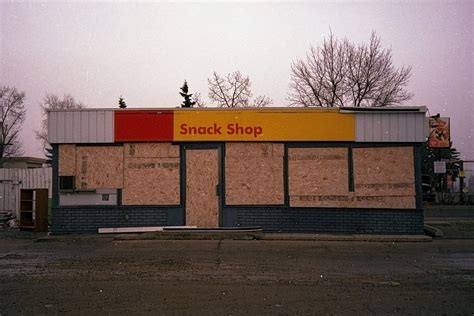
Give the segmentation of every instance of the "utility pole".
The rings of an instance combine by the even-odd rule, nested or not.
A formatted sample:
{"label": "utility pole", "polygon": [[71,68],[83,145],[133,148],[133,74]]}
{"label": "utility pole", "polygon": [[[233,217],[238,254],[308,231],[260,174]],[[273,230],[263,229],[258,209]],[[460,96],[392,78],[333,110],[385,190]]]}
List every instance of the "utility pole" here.
{"label": "utility pole", "polygon": [[460,198],[460,204],[464,204],[464,180],[465,176],[464,171],[463,165],[464,167],[464,161],[460,160],[459,164],[460,164],[459,178],[460,184],[459,182]]}

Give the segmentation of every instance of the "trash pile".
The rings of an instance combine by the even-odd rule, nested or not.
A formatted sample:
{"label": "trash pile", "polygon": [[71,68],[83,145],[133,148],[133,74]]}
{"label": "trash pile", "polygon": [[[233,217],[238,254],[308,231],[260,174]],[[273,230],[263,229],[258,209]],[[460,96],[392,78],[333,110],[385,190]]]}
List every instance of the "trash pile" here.
{"label": "trash pile", "polygon": [[0,227],[2,228],[13,227],[17,226],[17,221],[15,218],[15,217],[12,212],[6,211],[8,212],[3,211],[1,212],[0,213]]}

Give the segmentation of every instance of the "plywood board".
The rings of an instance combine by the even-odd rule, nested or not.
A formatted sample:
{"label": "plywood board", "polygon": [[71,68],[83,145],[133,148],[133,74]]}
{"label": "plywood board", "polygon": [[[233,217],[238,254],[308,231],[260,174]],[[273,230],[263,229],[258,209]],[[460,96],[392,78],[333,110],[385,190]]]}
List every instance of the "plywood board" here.
{"label": "plywood board", "polygon": [[356,195],[365,196],[415,196],[414,162],[413,147],[382,147],[380,148],[353,148],[354,188]]}
{"label": "plywood board", "polygon": [[415,209],[416,205],[415,196],[357,196],[352,192],[346,195],[294,195],[290,196],[290,205],[293,207],[317,207],[340,208],[378,208],[401,209]]}
{"label": "plywood board", "polygon": [[329,195],[333,196],[342,195],[346,195],[349,193],[348,182],[348,148],[288,148],[288,155],[289,191],[290,196],[298,195],[299,196],[304,196],[308,195],[312,196]]}
{"label": "plywood board", "polygon": [[248,157],[244,159],[235,157],[226,157],[225,169],[226,193],[226,205],[260,205],[283,204],[284,200],[283,175],[283,159],[280,157]]}
{"label": "plywood board", "polygon": [[123,146],[78,146],[76,149],[76,188],[85,189],[112,188],[123,188]]}
{"label": "plywood board", "polygon": [[76,146],[71,144],[60,144],[59,147],[59,176],[75,176],[76,166]]}
{"label": "plywood board", "polygon": [[283,157],[284,153],[284,145],[280,143],[260,142],[253,143],[251,142],[230,142],[226,144],[226,157],[268,157],[272,156],[279,157]]}
{"label": "plywood board", "polygon": [[124,174],[123,205],[180,205],[180,174],[179,170],[180,164],[179,158],[124,158]]}
{"label": "plywood board", "polygon": [[284,204],[283,157],[283,145],[279,144],[259,143],[236,143],[226,145],[226,150],[230,148],[226,153],[225,164],[225,173],[226,205],[261,205]]}
{"label": "plywood board", "polygon": [[[324,148],[324,152],[312,151],[290,148],[288,152],[289,156],[289,178],[290,206],[295,207],[361,208],[380,208],[415,209],[416,205],[414,181],[414,170],[413,149],[409,147],[379,147],[375,148],[353,148],[354,192],[347,192],[347,186],[342,190],[344,184],[348,183],[346,170],[341,172],[342,177],[329,185],[325,185],[325,179],[331,177],[327,170],[336,165],[344,169],[342,161],[329,164],[329,160],[337,160],[339,153]],[[312,183],[306,179],[305,174],[310,174],[318,180]],[[293,178],[295,174],[300,178]]]}
{"label": "plywood board", "polygon": [[186,225],[191,225],[199,227],[219,227],[219,199],[216,187],[218,185],[219,155],[218,149],[209,149],[205,150],[186,150]]}
{"label": "plywood board", "polygon": [[124,143],[124,157],[143,158],[156,158],[160,157],[171,158],[179,158],[179,145],[173,145],[170,143]]}

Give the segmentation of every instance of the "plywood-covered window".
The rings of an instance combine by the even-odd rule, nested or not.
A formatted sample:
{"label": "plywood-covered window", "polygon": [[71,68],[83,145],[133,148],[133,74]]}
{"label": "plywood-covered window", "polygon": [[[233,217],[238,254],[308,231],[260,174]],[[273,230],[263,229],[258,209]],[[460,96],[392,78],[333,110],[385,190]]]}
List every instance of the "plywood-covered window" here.
{"label": "plywood-covered window", "polygon": [[124,146],[124,181],[122,201],[123,205],[180,205],[180,171],[179,146],[168,143],[126,143]]}
{"label": "plywood-covered window", "polygon": [[122,188],[123,184],[123,146],[77,146],[76,149],[75,167],[76,179],[76,188],[81,189],[93,189],[106,188],[110,189],[115,188]]}
{"label": "plywood-covered window", "polygon": [[353,148],[353,155],[354,183],[354,189],[356,196],[356,202],[358,207],[397,208],[416,208],[415,194],[414,161],[413,147],[381,147],[379,148]]}
{"label": "plywood-covered window", "polygon": [[225,150],[225,196],[227,205],[278,205],[284,203],[283,158],[284,154],[284,145],[276,143],[227,143]]}
{"label": "plywood-covered window", "polygon": [[59,155],[59,176],[76,176],[76,146],[72,144],[61,144],[58,149]]}
{"label": "plywood-covered window", "polygon": [[[411,209],[416,207],[415,200],[414,159],[412,147],[384,147],[360,148],[354,147],[352,151],[352,159],[350,163],[349,148],[288,148],[288,157],[289,189],[290,206],[295,207],[353,208],[392,208]],[[350,179],[353,179],[353,188],[349,189]],[[352,178],[350,174],[349,165],[352,165]]]}
{"label": "plywood-covered window", "polygon": [[288,148],[288,154],[289,194],[290,202],[290,206],[295,207],[340,207],[346,204],[348,193],[349,195],[348,166],[348,148]]}

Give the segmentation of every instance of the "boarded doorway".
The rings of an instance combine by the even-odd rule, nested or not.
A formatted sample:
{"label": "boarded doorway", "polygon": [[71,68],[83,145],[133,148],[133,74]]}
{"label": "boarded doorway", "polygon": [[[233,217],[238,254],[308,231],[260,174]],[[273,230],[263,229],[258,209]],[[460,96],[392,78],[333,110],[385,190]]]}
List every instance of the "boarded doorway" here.
{"label": "boarded doorway", "polygon": [[220,202],[219,171],[219,162],[220,148],[214,148],[212,149],[186,149],[186,225],[190,226],[205,227],[219,227]]}

